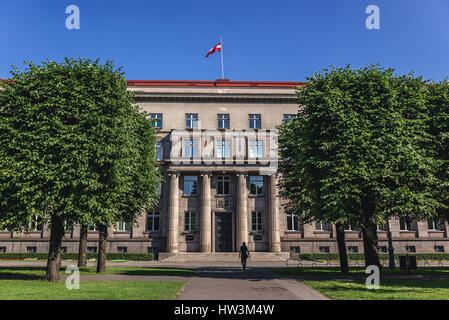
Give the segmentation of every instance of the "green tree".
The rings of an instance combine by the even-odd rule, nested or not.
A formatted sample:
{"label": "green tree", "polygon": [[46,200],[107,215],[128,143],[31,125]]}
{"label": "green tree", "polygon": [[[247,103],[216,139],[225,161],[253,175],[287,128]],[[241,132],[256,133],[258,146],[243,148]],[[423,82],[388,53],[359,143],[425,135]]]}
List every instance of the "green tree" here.
{"label": "green tree", "polygon": [[434,214],[440,204],[435,193],[436,179],[434,175],[437,163],[427,152],[425,146],[432,139],[427,132],[426,88],[421,79],[409,74],[402,76],[395,75],[393,70],[373,65],[353,71],[350,67],[325,69],[309,78],[304,88],[298,88],[298,100],[300,107],[297,118],[280,128],[280,155],[283,160],[280,164],[281,180],[281,195],[288,200],[287,211],[301,213],[304,219],[317,219],[335,223],[355,222],[362,230],[366,265],[380,265],[377,244],[377,224],[387,221],[390,217],[410,215],[418,219],[423,219]]}
{"label": "green tree", "polygon": [[[102,65],[96,60],[66,58],[64,62],[59,64],[48,60],[39,65],[27,62],[24,72],[13,67],[10,80],[2,82],[0,94],[0,226],[12,230],[27,229],[29,222],[37,216],[50,225],[51,230],[49,254],[47,265],[47,278],[50,282],[59,280],[61,240],[64,234],[64,223],[85,225],[89,223],[111,225],[119,215],[120,205],[130,186],[122,183],[128,178],[123,175],[129,172],[130,144],[130,135],[127,131],[138,109],[134,106],[133,93],[127,91],[127,83],[120,69],[114,69],[113,63],[109,61]],[[154,182],[158,177],[157,169],[152,166]]]}
{"label": "green tree", "polygon": [[97,263],[97,272],[104,272],[106,266],[105,262],[106,256],[107,227],[114,224],[118,221],[123,221],[131,225],[136,224],[137,217],[139,217],[145,207],[150,208],[154,206],[159,198],[159,182],[161,178],[158,168],[156,150],[156,130],[149,118],[149,114],[138,112],[137,106],[136,109],[131,111],[127,117],[126,128],[127,137],[126,142],[123,146],[127,156],[120,160],[123,170],[120,176],[120,182],[122,195],[116,205],[118,209],[117,214],[112,221],[100,222],[99,229],[99,249]]}
{"label": "green tree", "polygon": [[435,158],[439,162],[439,166],[436,172],[436,175],[440,183],[440,187],[438,191],[439,198],[442,202],[442,206],[437,211],[435,219],[443,221],[449,221],[449,81],[446,80],[439,83],[430,83],[427,87],[427,105],[429,109],[429,134],[433,137],[433,141],[427,145],[429,151]]}

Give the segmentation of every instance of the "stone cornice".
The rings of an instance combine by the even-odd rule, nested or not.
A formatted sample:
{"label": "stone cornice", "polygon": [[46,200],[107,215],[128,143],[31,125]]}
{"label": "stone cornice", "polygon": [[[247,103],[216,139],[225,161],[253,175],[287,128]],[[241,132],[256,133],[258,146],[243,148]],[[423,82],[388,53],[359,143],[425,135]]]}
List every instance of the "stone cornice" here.
{"label": "stone cornice", "polygon": [[173,92],[171,93],[163,92],[165,93],[150,92],[152,93],[144,92],[137,92],[135,96],[138,101],[209,101],[225,101],[230,102],[237,101],[241,102],[242,101],[252,102],[259,101],[285,102],[296,103],[297,95],[295,94],[268,94],[258,93],[252,94],[246,93],[242,94],[236,93],[177,93]]}

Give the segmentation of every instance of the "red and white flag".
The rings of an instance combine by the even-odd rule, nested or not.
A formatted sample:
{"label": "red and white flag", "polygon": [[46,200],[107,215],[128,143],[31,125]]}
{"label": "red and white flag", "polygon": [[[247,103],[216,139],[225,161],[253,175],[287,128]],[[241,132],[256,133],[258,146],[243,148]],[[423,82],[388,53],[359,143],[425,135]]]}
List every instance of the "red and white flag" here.
{"label": "red and white flag", "polygon": [[216,52],[221,52],[222,48],[222,45],[220,41],[218,44],[211,49],[210,50],[205,57],[207,57],[212,54]]}

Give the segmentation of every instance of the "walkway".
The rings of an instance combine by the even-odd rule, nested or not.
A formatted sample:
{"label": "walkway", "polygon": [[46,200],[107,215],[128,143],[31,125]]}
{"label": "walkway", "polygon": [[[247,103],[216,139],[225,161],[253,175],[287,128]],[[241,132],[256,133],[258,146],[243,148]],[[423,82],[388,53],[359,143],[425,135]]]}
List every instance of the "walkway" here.
{"label": "walkway", "polygon": [[[243,271],[239,263],[233,262],[174,263],[154,262],[136,262],[122,263],[107,263],[107,266],[126,267],[173,267],[194,269],[198,271],[195,276],[186,277],[180,276],[154,276],[132,275],[81,275],[81,281],[181,281],[188,282],[177,299],[182,300],[326,300],[329,299],[316,291],[302,284],[293,279],[275,274],[270,271],[275,268],[284,267],[286,263],[266,262],[257,262],[249,263],[247,269]],[[45,267],[46,262],[28,262],[0,261],[0,267],[17,267],[38,266]],[[63,266],[76,263],[70,262],[64,262]],[[89,262],[90,267],[96,265]],[[60,277],[65,280],[65,274]]]}

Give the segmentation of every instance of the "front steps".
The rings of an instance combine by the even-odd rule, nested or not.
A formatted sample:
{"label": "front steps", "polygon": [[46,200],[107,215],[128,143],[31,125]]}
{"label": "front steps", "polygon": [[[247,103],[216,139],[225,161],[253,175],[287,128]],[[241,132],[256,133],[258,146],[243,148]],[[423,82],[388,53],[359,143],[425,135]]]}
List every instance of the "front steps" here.
{"label": "front steps", "polygon": [[[175,253],[177,254],[164,253],[160,252],[159,255],[159,261],[170,262],[230,262],[235,261],[239,262],[240,260],[238,252],[219,252],[209,253],[187,252]],[[249,261],[272,262],[285,262],[291,255],[287,252],[276,253],[268,252],[250,252],[250,257]]]}

